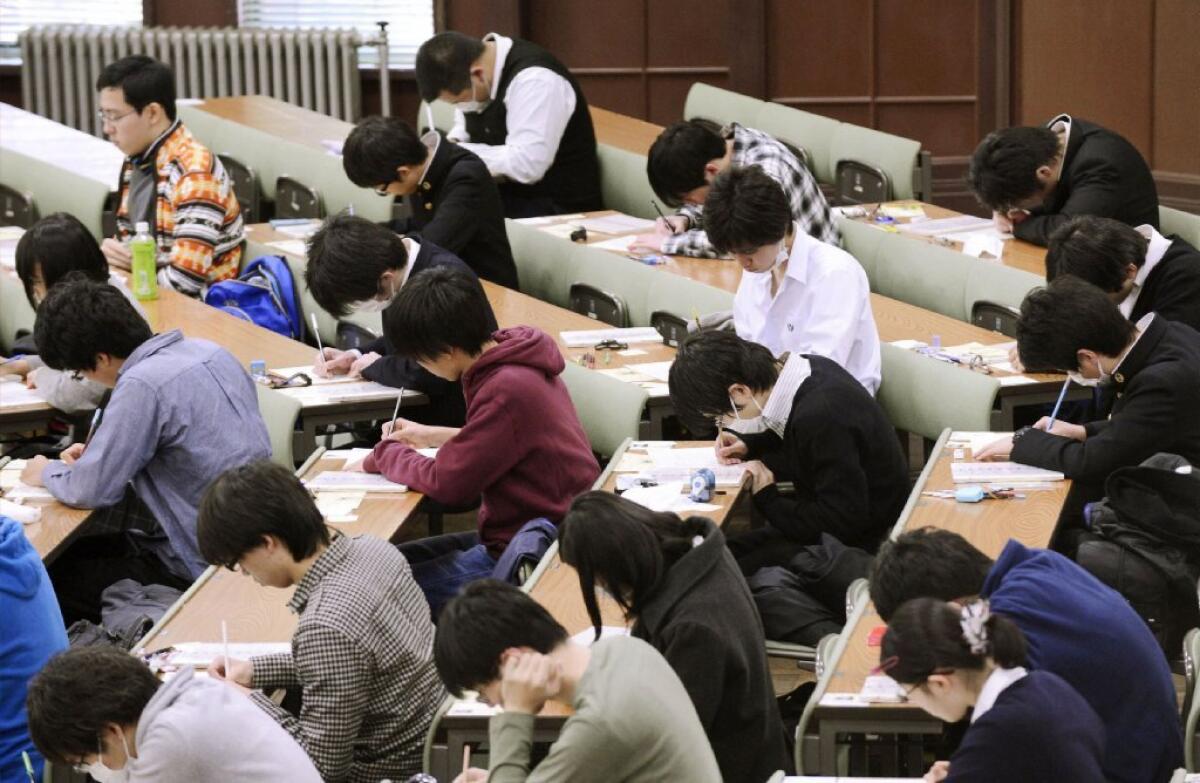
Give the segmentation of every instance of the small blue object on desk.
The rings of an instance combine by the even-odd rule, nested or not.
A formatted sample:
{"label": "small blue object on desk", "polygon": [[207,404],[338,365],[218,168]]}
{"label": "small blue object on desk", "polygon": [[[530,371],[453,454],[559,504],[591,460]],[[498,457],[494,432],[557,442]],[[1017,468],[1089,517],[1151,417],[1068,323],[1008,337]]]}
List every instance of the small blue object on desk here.
{"label": "small blue object on desk", "polygon": [[970,485],[956,488],[955,493],[955,501],[965,503],[977,503],[982,501],[986,495],[982,487],[975,485]]}
{"label": "small blue object on desk", "polygon": [[706,503],[710,501],[712,496],[712,491],[716,485],[714,472],[708,468],[700,468],[692,473],[690,481],[691,491],[689,494],[689,499],[698,503],[702,502]]}

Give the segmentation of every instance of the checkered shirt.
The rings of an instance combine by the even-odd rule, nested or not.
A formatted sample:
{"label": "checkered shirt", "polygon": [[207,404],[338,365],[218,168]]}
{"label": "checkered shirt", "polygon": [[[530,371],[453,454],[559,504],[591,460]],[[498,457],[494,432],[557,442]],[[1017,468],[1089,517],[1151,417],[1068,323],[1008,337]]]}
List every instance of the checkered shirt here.
{"label": "checkered shirt", "polygon": [[[781,185],[788,199],[794,218],[814,238],[840,247],[840,236],[829,207],[814,177],[799,159],[780,142],[768,134],[733,123],[722,132],[726,138],[733,138],[731,166],[738,167],[759,166],[765,173]],[[690,230],[664,240],[662,251],[667,254],[709,258],[720,257],[710,243],[704,230],[702,205],[685,204],[678,212],[689,220]]]}
{"label": "checkered shirt", "polygon": [[408,562],[392,544],[368,536],[350,537],[338,535],[301,580],[287,606],[300,616],[290,653],[253,657],[253,688],[302,688],[302,707],[299,718],[283,709],[260,692],[253,693],[254,700],[288,731],[310,755],[325,782],[376,783],[383,779],[403,780],[421,771],[423,743],[433,715],[446,695],[432,661],[433,628],[428,604],[412,576]]}

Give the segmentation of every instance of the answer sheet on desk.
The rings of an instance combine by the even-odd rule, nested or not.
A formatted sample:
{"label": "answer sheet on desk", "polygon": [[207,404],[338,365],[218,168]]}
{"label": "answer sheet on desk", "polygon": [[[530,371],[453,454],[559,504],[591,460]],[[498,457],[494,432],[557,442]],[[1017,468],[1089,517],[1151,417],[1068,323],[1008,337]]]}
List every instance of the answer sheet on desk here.
{"label": "answer sheet on desk", "polygon": [[37,394],[36,390],[27,388],[21,380],[0,381],[0,409],[20,407],[34,404],[45,403],[44,399]]}
{"label": "answer sheet on desk", "polygon": [[400,493],[407,492],[407,486],[392,482],[380,474],[367,473],[356,471],[323,471],[314,478],[303,483],[313,492],[331,491],[340,492],[379,492]]}

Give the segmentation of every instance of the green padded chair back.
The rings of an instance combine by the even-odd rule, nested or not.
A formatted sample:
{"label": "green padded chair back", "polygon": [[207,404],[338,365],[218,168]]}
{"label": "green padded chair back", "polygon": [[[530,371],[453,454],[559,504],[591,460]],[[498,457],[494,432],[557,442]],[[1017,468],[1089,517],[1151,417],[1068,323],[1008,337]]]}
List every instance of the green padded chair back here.
{"label": "green padded chair back", "polygon": [[580,279],[576,272],[577,262],[576,245],[539,229],[506,218],[506,229],[518,273],[521,292],[564,308],[569,303],[569,287]]}
{"label": "green padded chair back", "polygon": [[700,82],[695,82],[690,89],[685,103],[684,119],[703,118],[708,119],[723,125],[734,122],[752,127],[764,104],[762,100]]}
{"label": "green padded chair back", "polygon": [[782,141],[807,150],[811,163],[812,172],[820,183],[832,184],[834,175],[832,159],[833,139],[841,123],[830,118],[767,101],[753,122],[749,124],[756,129],[767,133]]}
{"label": "green padded chair back", "polygon": [[1019,309],[1021,304],[1029,292],[1046,284],[1044,277],[1023,270],[1005,266],[994,261],[966,257],[968,271],[964,285],[964,309],[973,318],[977,305],[981,302],[989,302],[1009,308]]}
{"label": "green padded chair back", "polygon": [[655,312],[666,312],[686,321],[715,312],[732,310],[734,296],[732,292],[710,286],[691,279],[654,269],[656,275],[651,279],[647,297],[647,307],[651,314]]}
{"label": "green padded chair back", "polygon": [[1197,698],[1197,686],[1200,674],[1196,667],[1200,665],[1200,629],[1192,629],[1186,633],[1183,645],[1186,681],[1186,692],[1183,706],[1185,765],[1189,772],[1196,772],[1200,757],[1197,734],[1200,729],[1200,698]]}
{"label": "green padded chair back", "polygon": [[885,296],[903,301],[966,322],[971,315],[965,306],[964,295],[968,275],[972,268],[971,258],[951,249],[901,235],[882,232],[884,236],[878,250],[872,289]]}
{"label": "green padded chair back", "polygon": [[71,213],[99,240],[103,238],[102,216],[111,187],[116,187],[118,172],[114,171],[111,186],[84,177],[73,175],[68,171],[38,159],[7,149],[0,148],[0,182],[17,192],[35,194],[35,204],[38,215],[46,215],[60,211]]}
{"label": "green padded chair back", "polygon": [[892,198],[897,199],[915,198],[922,184],[914,180],[914,170],[920,163],[921,146],[919,142],[868,128],[842,123],[833,139],[830,156],[832,169],[836,172],[838,161],[853,160],[879,169],[887,173],[892,187]]}
{"label": "green padded chair back", "polygon": [[600,171],[601,192],[604,206],[630,215],[651,219],[657,217],[651,203],[656,197],[647,179],[647,157],[599,142],[597,149]]}
{"label": "green padded chair back", "polygon": [[627,438],[638,439],[639,427],[648,396],[647,392],[635,384],[624,382],[584,368],[572,362],[567,362],[562,377],[593,450],[605,458],[612,457]]}
{"label": "green padded chair back", "polygon": [[858,260],[866,274],[872,291],[879,291],[878,273],[880,248],[889,234],[869,224],[839,217],[835,219],[842,238],[843,248]]}
{"label": "green padded chair back", "polygon": [[32,331],[36,317],[35,312],[27,300],[23,286],[15,274],[0,273],[0,345],[7,356],[19,329]]}
{"label": "green padded chair back", "polygon": [[453,705],[454,699],[447,695],[437,708],[427,731],[423,746],[422,767],[424,774],[434,774],[432,762],[433,750],[437,733],[440,728],[441,721]]}
{"label": "green padded chair back", "polygon": [[1200,215],[1190,213],[1163,206],[1159,206],[1160,232],[1165,235],[1176,234],[1194,246],[1200,247]]}
{"label": "green padded chair back", "polygon": [[883,342],[881,348],[882,382],[876,397],[894,428],[932,440],[937,438],[945,428],[962,431],[988,431],[992,429],[991,412],[1001,384],[994,377],[922,356]]}
{"label": "green padded chair back", "polygon": [[272,449],[272,460],[292,471],[296,468],[293,452],[293,432],[302,407],[300,401],[281,392],[256,383],[259,410],[266,424]]}
{"label": "green padded chair back", "polygon": [[575,278],[572,283],[583,283],[610,294],[614,294],[625,303],[629,326],[649,326],[651,309],[648,305],[648,292],[657,279],[665,274],[661,271],[619,254],[582,245],[574,245],[575,261]]}

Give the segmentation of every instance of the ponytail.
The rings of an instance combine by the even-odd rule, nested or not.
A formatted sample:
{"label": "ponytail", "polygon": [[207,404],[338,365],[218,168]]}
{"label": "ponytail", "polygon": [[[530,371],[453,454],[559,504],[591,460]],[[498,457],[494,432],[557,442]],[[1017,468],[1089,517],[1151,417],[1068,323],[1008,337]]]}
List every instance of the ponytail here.
{"label": "ponytail", "polygon": [[1024,664],[1026,657],[1026,643],[1018,627],[1006,618],[991,614],[988,602],[977,598],[961,607],[933,598],[920,598],[906,602],[893,615],[881,644],[881,664],[879,668],[901,684],[921,682],[931,674],[947,670],[981,670],[989,657],[1000,667],[1011,668]]}

